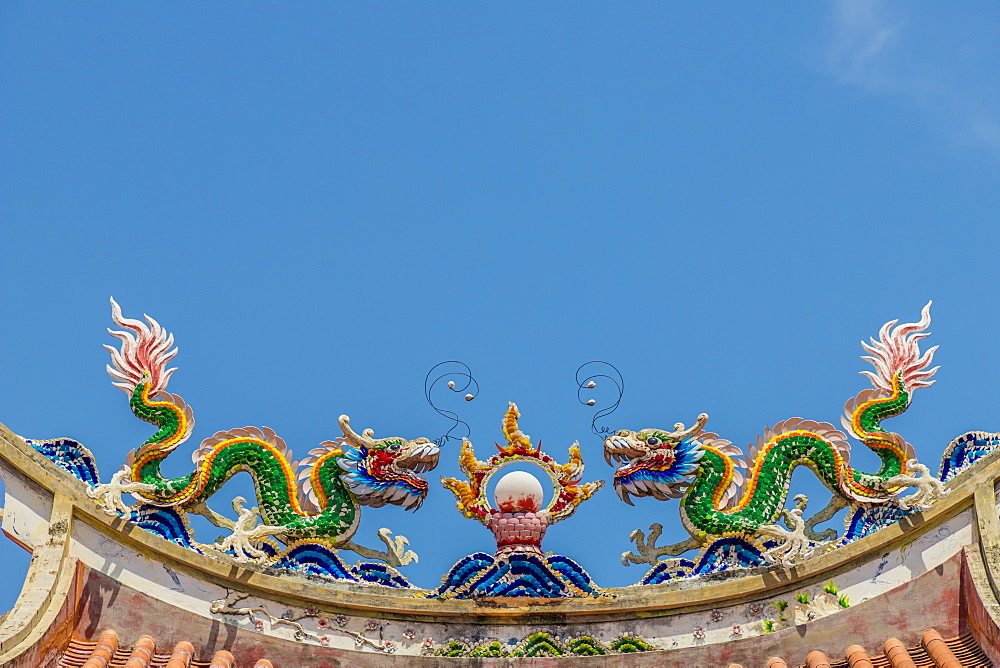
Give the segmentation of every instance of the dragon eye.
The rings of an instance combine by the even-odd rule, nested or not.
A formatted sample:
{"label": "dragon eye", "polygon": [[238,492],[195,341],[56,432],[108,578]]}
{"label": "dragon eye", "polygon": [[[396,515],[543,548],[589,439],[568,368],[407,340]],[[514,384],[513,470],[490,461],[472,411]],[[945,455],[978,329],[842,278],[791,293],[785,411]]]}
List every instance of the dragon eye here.
{"label": "dragon eye", "polygon": [[651,436],[645,440],[647,445],[654,447],[658,446],[662,443],[661,439],[655,436]]}
{"label": "dragon eye", "polygon": [[395,441],[388,444],[388,448],[389,450],[394,452],[400,450],[401,446],[401,442]]}

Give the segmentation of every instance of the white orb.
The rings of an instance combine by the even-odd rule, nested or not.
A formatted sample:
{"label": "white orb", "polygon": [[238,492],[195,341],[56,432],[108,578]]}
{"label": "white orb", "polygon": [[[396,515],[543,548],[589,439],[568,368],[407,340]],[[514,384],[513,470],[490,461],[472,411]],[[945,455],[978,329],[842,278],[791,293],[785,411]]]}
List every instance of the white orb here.
{"label": "white orb", "polygon": [[540,509],[543,501],[543,487],[536,477],[529,473],[522,471],[513,471],[503,476],[497,483],[494,494],[494,498],[498,509],[504,512],[535,512]]}

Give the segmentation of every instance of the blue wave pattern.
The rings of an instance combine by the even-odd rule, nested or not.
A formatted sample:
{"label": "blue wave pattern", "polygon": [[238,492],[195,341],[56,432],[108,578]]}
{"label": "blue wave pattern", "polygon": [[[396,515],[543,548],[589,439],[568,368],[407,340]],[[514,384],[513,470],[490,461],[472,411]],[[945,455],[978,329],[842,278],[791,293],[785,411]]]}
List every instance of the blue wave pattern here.
{"label": "blue wave pattern", "polygon": [[942,459],[939,477],[942,481],[948,481],[959,473],[969,468],[977,461],[1000,447],[1000,434],[984,432],[969,432],[951,441],[945,450]]}
{"label": "blue wave pattern", "polygon": [[[690,578],[735,568],[747,568],[766,565],[760,549],[746,539],[737,537],[723,537],[704,547],[696,559],[671,559],[656,563],[637,584],[658,584],[672,580]],[[939,478],[946,482],[968,469],[985,456],[1000,448],[1000,433],[980,432],[968,432],[954,440],[947,446],[942,457]],[[876,505],[856,505],[846,518],[844,534],[832,547],[839,548],[872,534],[895,523],[908,516],[918,513],[918,509],[902,510],[896,503]],[[765,549],[773,544],[764,542]]]}
{"label": "blue wave pattern", "polygon": [[295,546],[280,556],[271,566],[277,568],[291,570],[343,580],[358,581],[355,577],[351,575],[350,570],[334,551],[322,544],[303,543]]}
{"label": "blue wave pattern", "polygon": [[[737,536],[728,536],[719,539],[706,546],[696,560],[684,559],[674,559],[662,562],[653,567],[637,584],[641,585],[652,584],[659,584],[675,579],[692,577],[741,568],[748,568],[768,565],[759,546],[743,537]],[[773,543],[763,543],[765,549],[771,547]]]}
{"label": "blue wave pattern", "polygon": [[70,474],[92,486],[99,484],[99,477],[95,459],[90,451],[85,446],[74,440],[66,438],[45,440],[24,439],[25,443]]}
{"label": "blue wave pattern", "polygon": [[[778,544],[769,540],[757,544],[739,536],[725,536],[706,545],[695,559],[684,558],[665,560],[652,567],[637,584],[660,584],[673,580],[689,578],[741,568],[750,568],[769,565],[763,556],[763,551]],[[882,505],[856,506],[846,518],[844,535],[834,543],[833,548],[838,548],[870,535],[899,521],[905,517],[920,512],[915,509],[904,511],[896,505]],[[819,542],[810,544],[819,547]]]}
{"label": "blue wave pattern", "polygon": [[300,543],[281,553],[269,566],[276,568],[322,576],[338,580],[354,582],[367,582],[395,588],[413,588],[412,584],[394,568],[382,563],[363,562],[351,567],[347,566],[335,550],[322,543]]}
{"label": "blue wave pattern", "polygon": [[193,533],[182,515],[173,508],[144,505],[132,511],[128,519],[133,523],[151,533],[171,542],[201,554],[205,554],[194,539]]}
{"label": "blue wave pattern", "polygon": [[[350,568],[341,560],[336,551],[323,543],[299,543],[280,552],[277,545],[268,541],[260,541],[257,546],[268,555],[267,566],[275,568],[353,582],[368,582],[396,588],[414,588],[396,569],[385,564],[364,562]],[[175,509],[150,506],[142,506],[130,515],[129,520],[149,532],[171,542],[201,554],[209,554],[196,540],[182,514]]]}
{"label": "blue wave pattern", "polygon": [[359,580],[371,583],[379,584],[384,586],[398,588],[415,588],[406,579],[402,574],[386,564],[375,562],[362,562],[351,568],[351,574]]}
{"label": "blue wave pattern", "polygon": [[531,554],[514,553],[498,559],[486,553],[475,553],[464,558],[454,565],[435,594],[439,598],[520,597],[543,598],[554,598],[598,596],[604,595],[581,566],[567,557],[555,555],[544,557]]}
{"label": "blue wave pattern", "polygon": [[844,535],[838,542],[836,547],[841,547],[896,523],[905,517],[920,512],[915,508],[905,511],[895,505],[884,504],[875,506],[859,506],[846,518]]}

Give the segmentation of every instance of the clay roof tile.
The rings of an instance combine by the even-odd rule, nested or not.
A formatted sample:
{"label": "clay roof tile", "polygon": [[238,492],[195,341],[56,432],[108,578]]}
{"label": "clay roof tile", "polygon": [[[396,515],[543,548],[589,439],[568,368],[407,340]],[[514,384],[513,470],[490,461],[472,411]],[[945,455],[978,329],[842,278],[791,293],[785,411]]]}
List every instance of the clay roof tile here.
{"label": "clay roof tile", "polygon": [[104,631],[101,635],[96,646],[85,663],[83,664],[83,668],[106,668],[117,650],[119,640],[118,635],[114,630],[109,629]]}
{"label": "clay roof tile", "polygon": [[807,656],[807,664],[808,668],[830,668],[831,666],[830,661],[824,653],[818,650],[812,650]]}
{"label": "clay roof tile", "polygon": [[184,641],[179,641],[176,645],[170,659],[164,668],[189,668],[195,647],[190,642]]}
{"label": "clay roof tile", "polygon": [[916,664],[901,641],[895,638],[890,638],[885,642],[883,647],[884,653],[890,662],[893,668],[916,668]]}
{"label": "clay roof tile", "polygon": [[[241,662],[230,650],[216,648],[210,660],[207,655],[197,658],[194,645],[183,640],[175,644],[171,653],[156,654],[156,642],[150,635],[138,637],[133,648],[119,646],[119,635],[112,629],[103,632],[96,642],[74,638],[59,659],[60,668],[112,668],[119,666],[126,668],[233,668],[252,665],[245,661]],[[945,640],[936,630],[930,629],[924,633],[920,645],[908,648],[897,639],[891,638],[884,643],[882,656],[870,656],[861,645],[852,645],[845,650],[845,660],[832,663],[822,651],[814,650],[807,655],[805,668],[911,668],[935,666],[939,668],[987,667],[992,665],[971,634]],[[781,657],[771,657],[767,663],[767,668],[791,668]],[[270,660],[258,659],[252,668],[275,668]],[[741,668],[740,664],[732,663],[728,668]]]}
{"label": "clay roof tile", "polygon": [[938,632],[933,629],[928,629],[922,636],[921,643],[938,668],[963,668],[963,664],[958,659]]}
{"label": "clay roof tile", "polygon": [[873,664],[865,649],[859,645],[851,645],[845,652],[846,657],[850,668],[873,668]]}
{"label": "clay roof tile", "polygon": [[[235,668],[238,664],[233,654],[227,650],[217,650],[211,658],[210,664],[207,655],[198,661],[193,643],[185,641],[177,642],[171,653],[156,654],[156,644],[153,637],[145,635],[136,640],[134,648],[119,647],[118,636],[112,629],[104,632],[97,642],[78,639],[73,639],[60,658],[58,665],[62,668],[149,668]],[[259,659],[253,668],[274,668],[273,664],[265,659]],[[239,665],[251,666],[245,662]]]}
{"label": "clay roof tile", "polygon": [[124,668],[149,668],[155,654],[155,641],[150,635],[142,635],[136,642],[135,646],[124,665]]}
{"label": "clay roof tile", "polygon": [[[948,668],[969,667],[984,668],[992,665],[971,634],[946,640],[935,630],[928,630],[923,637],[922,644],[907,649],[897,638],[891,638],[883,644],[884,656],[868,656],[864,649],[857,645],[850,646],[846,652],[846,660],[827,664],[834,668],[861,668],[869,666],[873,668],[913,668],[934,666]],[[810,668],[815,664],[809,663],[805,668]]]}
{"label": "clay roof tile", "polygon": [[213,660],[209,668],[234,668],[235,664],[235,659],[233,654],[226,650],[220,650],[213,655]]}

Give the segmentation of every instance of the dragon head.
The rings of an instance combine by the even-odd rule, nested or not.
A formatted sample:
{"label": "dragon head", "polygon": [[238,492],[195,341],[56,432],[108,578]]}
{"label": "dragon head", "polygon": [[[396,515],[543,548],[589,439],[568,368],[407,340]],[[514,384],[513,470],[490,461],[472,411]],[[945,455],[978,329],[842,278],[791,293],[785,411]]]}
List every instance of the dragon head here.
{"label": "dragon head", "polygon": [[439,447],[424,437],[411,440],[395,437],[374,439],[372,429],[366,429],[359,435],[350,428],[348,416],[342,415],[338,420],[344,435],[344,442],[351,447],[343,449],[343,456],[338,462],[344,472],[340,477],[351,489],[361,504],[378,507],[388,504],[400,505],[406,509],[415,509],[421,505],[428,489],[427,480],[419,474],[436,468],[439,457]]}
{"label": "dragon head", "polygon": [[708,420],[708,414],[700,414],[693,426],[686,429],[682,423],[674,424],[674,430],[644,429],[639,431],[621,430],[604,440],[604,453],[606,461],[611,464],[613,460],[621,464],[614,474],[614,484],[617,493],[622,500],[632,505],[630,494],[638,497],[651,496],[659,500],[681,497],[688,487],[687,478],[693,474],[704,452],[697,438]]}

